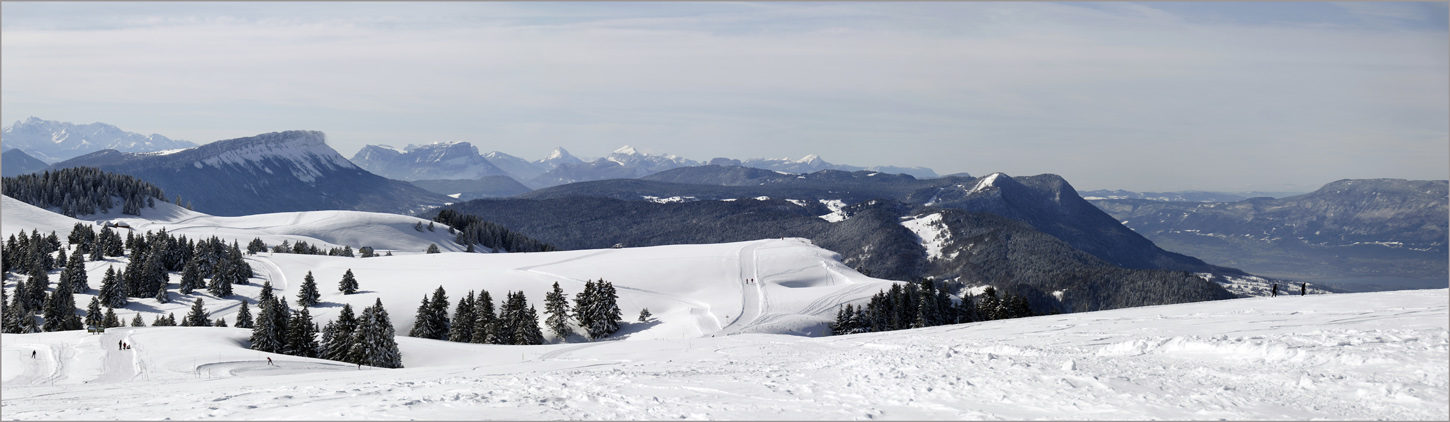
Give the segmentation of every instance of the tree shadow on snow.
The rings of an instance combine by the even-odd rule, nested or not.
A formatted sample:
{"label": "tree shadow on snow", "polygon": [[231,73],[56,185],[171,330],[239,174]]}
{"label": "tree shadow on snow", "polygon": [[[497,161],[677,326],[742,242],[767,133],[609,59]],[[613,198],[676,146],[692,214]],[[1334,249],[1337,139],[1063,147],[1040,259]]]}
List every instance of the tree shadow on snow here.
{"label": "tree shadow on snow", "polygon": [[631,321],[633,322],[622,322],[618,331],[607,337],[621,340],[629,338],[632,335],[644,331],[661,324],[659,320],[655,319],[651,319],[645,322]]}

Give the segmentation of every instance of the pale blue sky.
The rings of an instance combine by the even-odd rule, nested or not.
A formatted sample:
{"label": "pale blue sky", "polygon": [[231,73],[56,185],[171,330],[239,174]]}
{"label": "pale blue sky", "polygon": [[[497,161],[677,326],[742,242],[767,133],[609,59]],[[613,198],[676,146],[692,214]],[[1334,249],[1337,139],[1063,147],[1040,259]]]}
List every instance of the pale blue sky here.
{"label": "pale blue sky", "polygon": [[131,131],[204,142],[288,129],[323,130],[332,146],[348,157],[364,145],[462,141],[534,160],[560,145],[581,156],[601,156],[622,145],[697,159],[821,156],[829,161],[858,165],[924,165],[943,173],[1061,174],[1080,189],[1181,190],[1309,190],[1336,179],[1384,177],[1445,180],[1450,173],[1450,10],[1446,3],[1306,2],[1142,3],[492,3],[218,3],[0,2],[0,121],[7,125],[29,116],[80,123],[107,122]]}

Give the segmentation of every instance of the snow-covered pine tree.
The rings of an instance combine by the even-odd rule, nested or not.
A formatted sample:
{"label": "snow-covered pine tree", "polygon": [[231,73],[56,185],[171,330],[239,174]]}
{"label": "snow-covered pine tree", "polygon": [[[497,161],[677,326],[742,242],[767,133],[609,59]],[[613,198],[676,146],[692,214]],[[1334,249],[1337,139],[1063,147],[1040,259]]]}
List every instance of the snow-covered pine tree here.
{"label": "snow-covered pine tree", "polygon": [[[544,338],[539,323],[538,316],[536,310],[533,306],[529,306],[527,309],[521,312],[521,322],[520,327],[516,333],[516,344],[525,345],[538,345],[543,344]],[[524,294],[520,291],[520,298]]]}
{"label": "snow-covered pine tree", "polygon": [[107,307],[104,316],[102,320],[102,326],[105,328],[121,327],[122,325],[120,321],[115,313],[113,308]]}
{"label": "snow-covered pine tree", "polygon": [[362,314],[353,341],[353,354],[358,357],[361,364],[386,368],[402,368],[401,356],[394,337],[394,331],[387,313],[379,298],[374,305],[365,309]]}
{"label": "snow-covered pine tree", "polygon": [[167,284],[161,284],[157,290],[156,294],[153,298],[162,304],[170,302],[169,293],[167,288]]}
{"label": "snow-covered pine tree", "polygon": [[106,267],[106,277],[100,279],[100,293],[96,293],[100,298],[100,304],[109,307],[119,307],[126,306],[127,301],[125,291],[122,291],[123,282],[113,267]]}
{"label": "snow-covered pine tree", "polygon": [[337,318],[328,325],[334,328],[330,339],[325,336],[321,346],[321,358],[352,363],[358,362],[350,358],[350,351],[352,347],[352,342],[358,323],[350,304],[345,304]]}
{"label": "snow-covered pine tree", "polygon": [[52,331],[77,330],[82,328],[80,320],[76,315],[76,308],[72,288],[67,278],[61,277],[56,289],[49,294],[42,312],[45,320],[42,330],[47,332]]}
{"label": "snow-covered pine tree", "polygon": [[68,262],[67,256],[64,249],[62,249],[56,252],[55,265],[63,268],[67,266]]}
{"label": "snow-covered pine tree", "polygon": [[222,328],[224,328],[228,326],[224,318],[222,317],[218,317],[212,324],[212,326]]}
{"label": "snow-covered pine tree", "polygon": [[93,296],[87,308],[87,312],[83,322],[88,327],[101,327],[103,317],[101,311],[101,303],[98,296]]}
{"label": "snow-covered pine tree", "polygon": [[205,310],[204,303],[202,298],[196,298],[189,312],[185,317],[186,322],[188,326],[203,327],[210,326],[210,314]]}
{"label": "snow-covered pine tree", "polygon": [[319,347],[317,340],[317,332],[309,311],[305,306],[300,311],[294,312],[289,322],[287,346],[286,354],[305,357],[318,357]]}
{"label": "snow-covered pine tree", "polygon": [[647,308],[643,308],[640,313],[638,320],[640,322],[647,322],[651,315],[651,314]]}
{"label": "snow-covered pine tree", "polygon": [[35,333],[42,332],[42,329],[35,316],[31,314],[28,313],[20,315],[19,328],[19,333]]}
{"label": "snow-covered pine tree", "polygon": [[562,341],[567,340],[567,335],[570,331],[568,326],[569,312],[569,306],[567,298],[557,281],[553,285],[551,291],[546,296],[545,304],[547,317],[545,323],[549,330]]}
{"label": "snow-covered pine tree", "polygon": [[65,268],[60,275],[62,279],[67,280],[71,287],[73,293],[83,293],[89,290],[88,279],[84,266],[84,260],[79,257],[75,257],[68,262]]}
{"label": "snow-covered pine tree", "polygon": [[430,244],[430,246],[425,250],[426,254],[436,254],[440,253],[440,251],[437,245],[435,244]]}
{"label": "snow-covered pine tree", "polygon": [[196,289],[203,287],[204,282],[201,276],[200,271],[195,259],[187,260],[183,268],[179,288],[179,292],[184,295],[189,295]]}
{"label": "snow-covered pine tree", "polygon": [[468,342],[471,338],[475,320],[474,313],[474,308],[475,294],[471,290],[465,297],[461,299],[456,306],[454,314],[449,327],[448,340],[455,342]]}
{"label": "snow-covered pine tree", "polygon": [[598,313],[594,322],[590,327],[590,331],[597,334],[592,338],[601,338],[617,332],[620,328],[618,324],[622,319],[622,312],[617,304],[617,293],[611,282],[605,281],[601,279],[597,287],[599,304],[597,309]]}
{"label": "snow-covered pine tree", "polygon": [[304,281],[298,293],[298,305],[305,307],[309,307],[317,305],[320,298],[320,293],[318,290],[317,285],[311,271],[308,271],[304,278]]}
{"label": "snow-covered pine tree", "polygon": [[275,314],[273,309],[281,307],[273,298],[259,302],[258,316],[252,329],[250,340],[252,349],[267,352],[279,352],[283,345],[282,334],[276,330]]}
{"label": "snow-covered pine tree", "polygon": [[14,289],[14,293],[11,297],[11,304],[6,308],[11,312],[29,315],[33,311],[29,305],[29,290],[24,280],[17,280]]}
{"label": "snow-covered pine tree", "polygon": [[451,324],[448,315],[448,298],[445,289],[440,285],[435,291],[429,301],[429,321],[431,334],[428,338],[447,341]]}
{"label": "snow-covered pine tree", "polygon": [[288,348],[287,342],[289,339],[288,333],[290,320],[292,313],[286,297],[278,296],[274,302],[275,306],[270,310],[273,314],[271,320],[274,325],[273,330],[277,335],[279,343],[276,351],[280,353]]}
{"label": "snow-covered pine tree", "polygon": [[243,300],[235,318],[234,326],[237,328],[254,328],[254,323],[247,301]]}
{"label": "snow-covered pine tree", "polygon": [[32,312],[43,311],[43,308],[50,282],[47,271],[40,265],[32,265],[26,285],[28,302],[25,309],[29,310]]}
{"label": "snow-covered pine tree", "polygon": [[0,332],[14,334],[23,333],[21,320],[22,316],[16,312],[10,312],[6,312],[0,313]]}
{"label": "snow-covered pine tree", "polygon": [[587,280],[583,290],[575,295],[573,309],[574,317],[579,326],[585,329],[587,337],[592,340],[596,338],[590,327],[592,327],[596,318],[598,303],[598,285],[592,280]]}
{"label": "snow-covered pine tree", "polygon": [[275,300],[274,292],[270,282],[270,280],[265,281],[259,294],[259,306],[270,301]]}
{"label": "snow-covered pine tree", "polygon": [[493,325],[493,329],[490,335],[490,344],[499,344],[508,345],[515,344],[515,334],[520,328],[519,324],[520,320],[520,311],[517,304],[515,292],[510,291],[506,293],[506,299],[500,303],[499,311],[496,319]]}
{"label": "snow-covered pine tree", "polygon": [[344,294],[353,294],[358,290],[359,284],[355,277],[350,269],[347,269],[339,284],[339,290]]}
{"label": "snow-covered pine tree", "polygon": [[333,346],[337,330],[335,321],[329,321],[320,331],[320,340],[318,344],[318,358],[329,359],[329,348]]}
{"label": "snow-covered pine tree", "polygon": [[491,335],[497,319],[490,293],[486,290],[481,290],[474,303],[474,313],[475,321],[473,325],[473,332],[469,342],[474,343],[492,343]]}
{"label": "snow-covered pine tree", "polygon": [[432,308],[428,296],[424,295],[418,308],[415,317],[415,323],[408,336],[420,338],[431,338],[436,334],[431,331],[433,324],[428,320],[432,317],[431,312]]}

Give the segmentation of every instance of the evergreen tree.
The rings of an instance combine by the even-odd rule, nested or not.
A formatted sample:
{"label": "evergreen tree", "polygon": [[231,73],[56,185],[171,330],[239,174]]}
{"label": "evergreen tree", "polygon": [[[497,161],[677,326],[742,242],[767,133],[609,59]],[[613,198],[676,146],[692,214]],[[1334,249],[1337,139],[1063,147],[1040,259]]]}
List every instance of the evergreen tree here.
{"label": "evergreen tree", "polygon": [[549,330],[562,341],[567,340],[567,335],[570,331],[567,323],[569,316],[569,306],[567,298],[557,281],[555,282],[550,292],[546,294],[545,302],[547,317],[545,323]]}
{"label": "evergreen tree", "polygon": [[424,295],[415,317],[415,323],[409,334],[410,337],[431,338],[436,334],[431,331],[432,325],[428,320],[431,318],[431,306],[428,295]]}
{"label": "evergreen tree", "polygon": [[622,320],[622,312],[617,304],[617,293],[611,282],[605,281],[601,279],[597,286],[597,297],[598,303],[594,309],[597,313],[593,323],[589,328],[592,338],[601,338],[617,332],[619,328],[618,322]]}
{"label": "evergreen tree", "polygon": [[202,298],[196,298],[190,310],[190,312],[185,318],[188,326],[194,326],[199,327],[210,326],[210,316],[204,307],[204,303]]}
{"label": "evergreen tree", "polygon": [[[516,334],[517,344],[524,345],[538,345],[543,344],[544,338],[539,323],[538,316],[536,310],[533,306],[529,306],[529,308],[523,311],[521,315],[519,328]],[[519,294],[522,299],[523,295],[521,291]]]}
{"label": "evergreen tree", "polygon": [[93,296],[87,308],[86,316],[83,323],[88,327],[102,327],[102,323],[103,317],[101,311],[101,303],[98,296]]}
{"label": "evergreen tree", "polygon": [[62,277],[55,290],[49,294],[45,305],[43,315],[45,319],[43,330],[48,331],[78,330],[83,328],[81,320],[76,314],[77,309],[75,304],[72,287],[68,278]]}
{"label": "evergreen tree", "polygon": [[304,278],[304,282],[301,287],[298,294],[298,306],[309,307],[317,305],[320,298],[320,294],[318,290],[317,285],[310,270]]}
{"label": "evergreen tree", "polygon": [[167,287],[167,284],[162,283],[159,287],[156,292],[155,299],[160,303],[168,303],[170,299]]}
{"label": "evergreen tree", "polygon": [[190,295],[194,290],[204,286],[204,281],[202,278],[199,267],[195,259],[187,260],[182,272],[182,277],[180,281],[179,292],[184,295]]}
{"label": "evergreen tree", "polygon": [[343,276],[338,289],[344,294],[354,294],[359,288],[359,284],[355,277],[350,269],[348,269]]}
{"label": "evergreen tree", "polygon": [[490,343],[494,341],[490,338],[493,331],[493,327],[497,319],[490,293],[486,290],[481,290],[474,304],[474,313],[475,321],[473,325],[473,331],[470,342],[475,343]]}
{"label": "evergreen tree", "polygon": [[989,286],[982,291],[978,308],[983,321],[1001,319],[1000,310],[1000,301],[997,297],[995,287]]}
{"label": "evergreen tree", "polygon": [[470,342],[475,321],[474,310],[475,294],[471,290],[465,297],[461,299],[456,306],[453,318],[449,326],[448,340],[455,342]]}
{"label": "evergreen tree", "polygon": [[440,253],[440,251],[437,245],[435,244],[430,244],[430,246],[425,250],[426,254],[436,254]]}
{"label": "evergreen tree", "polygon": [[35,316],[27,313],[20,315],[19,326],[19,333],[37,333],[43,331],[40,325],[36,320]]}
{"label": "evergreen tree", "polygon": [[651,315],[647,308],[641,310],[638,320],[638,322],[647,322]]}
{"label": "evergreen tree", "polygon": [[32,312],[39,311],[43,311],[43,306],[47,296],[46,294],[50,283],[47,271],[40,264],[33,264],[30,272],[28,281],[26,285],[28,302],[24,308]]}
{"label": "evergreen tree", "polygon": [[122,325],[116,314],[114,312],[113,308],[107,307],[106,311],[102,320],[102,324],[104,328],[108,328],[121,327]]}
{"label": "evergreen tree", "polygon": [[359,363],[351,356],[352,343],[358,323],[350,304],[345,304],[343,308],[339,313],[337,319],[329,323],[327,327],[332,327],[331,333],[324,329],[324,337],[321,347],[322,358],[337,361],[353,363]]}
{"label": "evergreen tree", "polygon": [[237,328],[253,328],[254,326],[253,319],[247,302],[243,300],[241,306],[235,318],[235,322],[234,326]]}
{"label": "evergreen tree", "polygon": [[14,290],[15,294],[11,298],[11,304],[7,308],[10,312],[28,315],[33,311],[29,305],[29,290],[24,280],[17,280]]}
{"label": "evergreen tree", "polygon": [[379,298],[374,306],[366,308],[363,312],[354,336],[351,354],[358,358],[358,362],[364,365],[387,368],[402,368],[401,356],[394,337],[394,331],[387,313]]}
{"label": "evergreen tree", "polygon": [[89,290],[88,279],[84,266],[84,260],[77,257],[70,260],[60,275],[61,279],[69,283],[72,289],[72,293],[83,293]]}
{"label": "evergreen tree", "polygon": [[440,285],[435,291],[430,299],[429,322],[432,326],[430,330],[433,334],[429,338],[441,340],[447,340],[451,325],[448,315],[448,298],[445,289]]}
{"label": "evergreen tree", "polygon": [[129,326],[136,327],[145,327],[146,325],[138,311],[134,316]]}
{"label": "evergreen tree", "polygon": [[228,326],[224,318],[223,317],[219,317],[213,322],[212,326],[217,327],[224,328]]}
{"label": "evergreen tree", "polygon": [[319,347],[317,340],[317,332],[309,311],[305,306],[299,311],[293,313],[287,332],[288,338],[286,342],[287,347],[286,354],[305,357],[318,357]]}
{"label": "evergreen tree", "polygon": [[274,299],[268,299],[260,302],[258,316],[252,330],[250,341],[252,349],[267,352],[280,352],[284,345],[284,333],[277,331],[276,311],[281,305]]}
{"label": "evergreen tree", "polygon": [[587,280],[583,290],[575,295],[573,310],[575,319],[579,326],[586,331],[586,336],[591,340],[596,338],[590,327],[593,327],[597,318],[598,292],[598,285],[592,280]]}
{"label": "evergreen tree", "polygon": [[265,281],[260,293],[258,301],[260,307],[263,303],[267,303],[275,299],[273,289],[271,285],[270,280]]}
{"label": "evergreen tree", "polygon": [[[4,311],[0,311],[0,332],[15,334],[22,333],[21,313],[13,310],[7,305]],[[3,304],[3,299],[0,299],[0,304]]]}

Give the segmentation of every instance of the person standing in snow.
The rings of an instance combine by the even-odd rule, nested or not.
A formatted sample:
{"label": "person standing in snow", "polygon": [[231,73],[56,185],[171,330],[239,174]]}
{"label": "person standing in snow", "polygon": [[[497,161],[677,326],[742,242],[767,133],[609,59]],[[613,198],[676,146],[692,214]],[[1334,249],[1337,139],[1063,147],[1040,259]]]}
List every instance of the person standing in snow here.
{"label": "person standing in snow", "polygon": [[36,358],[36,354],[37,352],[33,350],[32,353],[32,358],[34,359]]}
{"label": "person standing in snow", "polygon": [[267,357],[267,359],[268,365],[275,366],[271,358],[269,357]]}
{"label": "person standing in snow", "polygon": [[123,342],[118,340],[118,350],[123,350],[124,348],[124,344]]}
{"label": "person standing in snow", "polygon": [[1277,282],[1272,285],[1271,297],[1276,297],[1277,295],[1278,289]]}
{"label": "person standing in snow", "polygon": [[1307,283],[1301,283],[1301,296],[1303,296],[1307,294]]}

